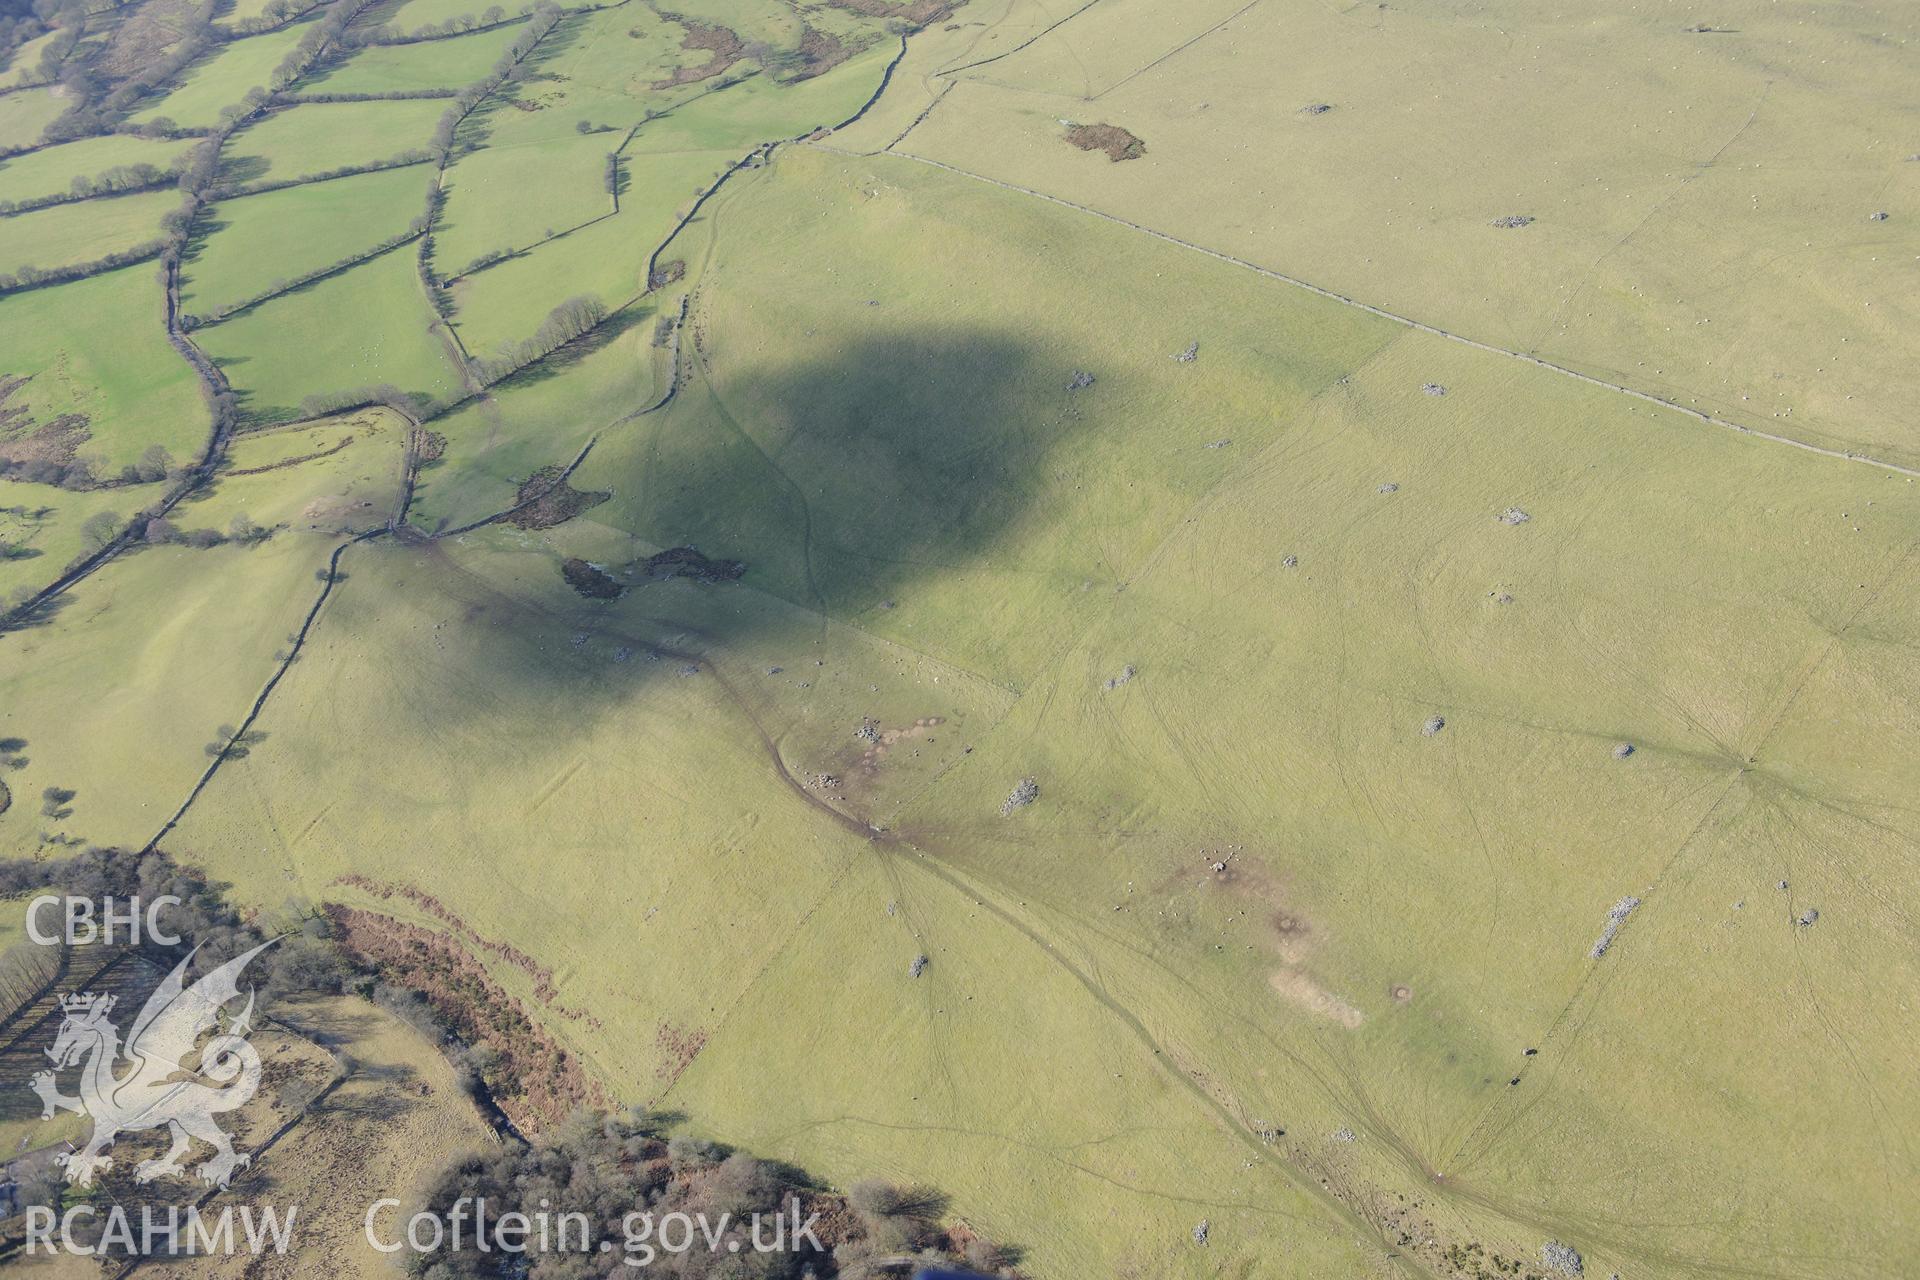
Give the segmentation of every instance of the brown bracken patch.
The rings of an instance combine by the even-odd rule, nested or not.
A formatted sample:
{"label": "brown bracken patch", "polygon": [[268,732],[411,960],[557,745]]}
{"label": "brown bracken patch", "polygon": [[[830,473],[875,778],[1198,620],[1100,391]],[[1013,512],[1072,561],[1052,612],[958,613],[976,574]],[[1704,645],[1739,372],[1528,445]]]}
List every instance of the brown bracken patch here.
{"label": "brown bracken patch", "polygon": [[532,1133],[558,1123],[582,1105],[605,1105],[604,1091],[587,1076],[578,1059],[557,1043],[454,937],[367,911],[334,905],[326,908],[341,946],[351,955],[375,969],[386,982],[418,992],[464,1043],[490,1048],[497,1057],[487,1082],[502,1110],[524,1132]]}
{"label": "brown bracken patch", "polygon": [[1073,125],[1066,130],[1065,138],[1074,146],[1085,151],[1104,151],[1112,162],[1135,159],[1145,154],[1147,149],[1143,140],[1122,127],[1105,123],[1094,125]]}
{"label": "brown bracken patch", "polygon": [[578,594],[591,599],[615,599],[623,592],[620,584],[608,574],[581,558],[568,558],[561,566],[563,578]]}
{"label": "brown bracken patch", "polygon": [[796,83],[822,75],[848,60],[857,49],[835,36],[808,25],[803,27],[803,33],[799,49],[800,66],[794,73],[786,78],[785,83]]}
{"label": "brown bracken patch", "polygon": [[549,466],[536,472],[517,490],[515,508],[501,519],[522,529],[535,530],[554,527],[609,499],[611,493],[579,491],[569,486],[561,468]]}
{"label": "brown bracken patch", "polygon": [[667,1090],[693,1062],[709,1039],[705,1030],[680,1028],[669,1022],[663,1022],[658,1025],[656,1033],[656,1047],[662,1058],[654,1073]]}
{"label": "brown bracken patch", "polygon": [[708,52],[708,61],[700,66],[676,68],[668,78],[654,82],[652,86],[656,90],[673,88],[703,81],[724,73],[745,55],[745,44],[735,32],[723,26],[705,23],[680,15],[661,11],[661,17],[682,26],[684,32],[681,42],[683,49]]}
{"label": "brown bracken patch", "polygon": [[412,886],[386,883],[361,875],[351,873],[334,879],[333,883],[357,888],[385,901],[398,897],[413,904],[442,922],[467,941],[484,952],[527,973],[533,981],[535,994],[543,1003],[553,1004],[558,996],[550,972],[525,953],[510,945],[486,939],[432,895]]}

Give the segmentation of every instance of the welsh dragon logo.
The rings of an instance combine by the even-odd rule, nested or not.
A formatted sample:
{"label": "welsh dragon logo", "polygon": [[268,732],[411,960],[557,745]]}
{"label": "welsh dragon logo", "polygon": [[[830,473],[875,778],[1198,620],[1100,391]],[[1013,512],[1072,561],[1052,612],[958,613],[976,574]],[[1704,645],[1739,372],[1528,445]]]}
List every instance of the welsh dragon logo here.
{"label": "welsh dragon logo", "polygon": [[[196,1137],[216,1150],[193,1171],[200,1180],[223,1187],[252,1158],[237,1152],[214,1118],[244,1105],[256,1092],[263,1072],[260,1057],[248,1042],[255,995],[249,987],[245,1007],[200,1050],[196,1071],[181,1068],[203,1034],[218,1025],[223,1007],[240,996],[239,975],[271,940],[215,968],[189,987],[184,978],[197,947],[159,984],[136,1017],[123,1045],[111,1015],[115,996],[84,993],[62,998],[63,1022],[49,1054],[56,1068],[37,1072],[29,1085],[43,1102],[43,1120],[64,1109],[92,1117],[94,1128],[84,1148],[59,1157],[68,1181],[85,1187],[114,1161],[106,1152],[122,1132],[168,1127],[173,1143],[164,1155],[137,1165],[134,1176],[142,1183],[188,1172],[181,1162]],[[56,1072],[80,1066],[79,1097],[61,1094]]]}

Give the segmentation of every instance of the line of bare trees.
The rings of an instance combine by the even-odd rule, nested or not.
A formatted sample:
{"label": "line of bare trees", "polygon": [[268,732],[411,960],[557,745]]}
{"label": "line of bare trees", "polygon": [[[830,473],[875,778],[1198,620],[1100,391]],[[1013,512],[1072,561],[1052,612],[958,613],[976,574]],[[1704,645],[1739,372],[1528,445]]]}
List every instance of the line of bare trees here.
{"label": "line of bare trees", "polygon": [[609,314],[606,305],[597,296],[579,295],[562,302],[551,311],[531,337],[504,346],[493,356],[472,361],[475,373],[483,384],[495,383],[543,358],[597,326]]}
{"label": "line of bare trees", "polygon": [[141,162],[128,165],[113,166],[98,174],[75,176],[67,190],[18,200],[0,200],[0,217],[103,196],[126,194],[170,185],[176,181],[180,171],[178,167],[165,167]]}
{"label": "line of bare trees", "polygon": [[209,201],[258,194],[425,163],[433,158],[426,150],[415,148],[378,161],[346,165],[286,179],[216,186],[207,193]]}

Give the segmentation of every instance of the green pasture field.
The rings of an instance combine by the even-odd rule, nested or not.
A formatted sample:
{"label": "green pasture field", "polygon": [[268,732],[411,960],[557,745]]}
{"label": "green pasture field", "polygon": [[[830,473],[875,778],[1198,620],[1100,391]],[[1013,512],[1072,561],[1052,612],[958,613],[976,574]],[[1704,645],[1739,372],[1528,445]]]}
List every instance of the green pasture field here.
{"label": "green pasture field", "polygon": [[270,75],[299,42],[307,30],[305,21],[271,31],[232,39],[211,56],[190,67],[173,90],[129,118],[137,124],[166,118],[184,127],[210,127],[218,125],[222,109],[239,103],[253,88],[264,88]]}
{"label": "green pasture field", "polygon": [[[290,280],[354,256],[404,231],[424,209],[424,176],[431,170],[421,166],[380,171],[220,201],[202,217],[182,268],[182,308],[189,314],[204,315],[217,306],[234,304],[265,292],[278,280]],[[408,256],[410,247],[392,251]]]}
{"label": "green pasture field", "polygon": [[89,262],[154,241],[162,235],[161,218],[181,205],[179,192],[162,187],[154,190],[61,205],[0,217],[0,273],[13,273],[30,266],[48,269]]}
{"label": "green pasture field", "polygon": [[39,141],[47,125],[64,113],[70,104],[59,88],[24,88],[0,95],[0,147],[15,148],[33,145]]}
{"label": "green pasture field", "polygon": [[300,92],[316,94],[347,93],[393,93],[432,89],[459,89],[483,78],[521,31],[516,24],[466,36],[401,45],[368,47],[319,75],[301,81]]}
{"label": "green pasture field", "polygon": [[[952,75],[953,90],[898,149],[1092,206],[1488,343],[1538,355],[1768,431],[1915,463],[1920,447],[1901,412],[1920,389],[1902,339],[1920,319],[1913,280],[1920,253],[1920,168],[1909,162],[1916,105],[1902,47],[1920,36],[1911,10],[1874,19],[1871,38],[1764,3],[1741,4],[1713,19],[1724,30],[1694,33],[1663,4],[1491,3],[1465,21],[1450,10],[1395,9],[1358,18],[1329,8],[1288,13],[1212,0],[1161,20],[1164,5],[1128,0],[1095,7],[1022,51]],[[1122,125],[1147,142],[1145,157],[1120,164],[1067,146],[1061,120]],[[1491,225],[1513,214],[1537,219],[1516,231]],[[1512,74],[1460,74],[1460,68],[1510,65]]]}
{"label": "green pasture field", "polygon": [[83,530],[88,519],[103,511],[115,517],[117,531],[142,505],[160,499],[164,487],[156,484],[78,491],[10,479],[0,481],[0,541],[16,551],[0,557],[0,601],[18,593],[39,591],[61,576],[71,562],[93,550]]}
{"label": "green pasture field", "polygon": [[[591,336],[570,346],[558,359],[492,386],[486,394],[433,421],[430,428],[446,438],[445,457],[422,470],[409,520],[432,533],[467,525],[515,505],[518,486],[540,468],[570,462],[591,437],[604,432],[616,437],[645,433],[646,426],[626,420],[664,394],[666,353],[652,345],[657,308],[643,301],[616,316]],[[679,306],[677,294],[659,304],[671,312]]]}
{"label": "green pasture field", "polygon": [[[644,119],[647,110],[662,111],[701,92],[715,81],[663,90],[654,88],[680,64],[679,27],[648,9],[625,6],[567,18],[544,41],[530,61],[530,76],[514,88],[511,100],[525,105],[509,109],[492,105],[482,113],[487,133],[495,146],[540,140],[563,140],[572,135],[581,121],[615,129],[615,140]],[[741,63],[728,73],[731,77],[747,70],[751,64]]]}
{"label": "green pasture field", "polygon": [[223,175],[231,182],[279,181],[328,172],[342,167],[380,162],[426,148],[446,102],[424,98],[420,100],[306,104],[272,112],[236,134],[223,153]]}
{"label": "green pasture field", "polygon": [[628,151],[643,153],[720,149],[744,152],[762,140],[793,137],[841,122],[860,108],[877,87],[886,66],[897,53],[897,42],[881,39],[826,74],[791,85],[782,85],[771,76],[757,76],[718,92],[708,94],[641,128]]}
{"label": "green pasture field", "polygon": [[611,199],[603,184],[604,159],[619,139],[602,135],[571,138],[518,147],[490,147],[464,155],[446,171],[446,201],[436,227],[435,262],[438,271],[451,274],[483,254],[499,249],[521,249],[611,212]]}
{"label": "green pasture field", "polygon": [[163,299],[155,263],[136,264],[77,281],[0,297],[0,372],[32,379],[8,404],[27,403],[34,421],[43,424],[66,414],[86,414],[91,438],[81,455],[96,459],[108,473],[136,461],[150,445],[161,444],[181,463],[196,457],[205,441],[208,414],[192,372],[166,340],[163,327]]}
{"label": "green pasture field", "polygon": [[422,293],[413,252],[403,247],[197,332],[194,339],[227,373],[248,416],[257,422],[296,418],[301,400],[310,395],[391,382],[403,391],[442,399],[459,388],[459,375],[441,339],[428,329],[434,317]]}
{"label": "green pasture field", "polygon": [[456,305],[455,323],[470,351],[481,355],[531,335],[551,308],[567,298],[584,294],[597,296],[611,308],[644,292],[649,257],[696,198],[738,158],[729,152],[637,156],[624,164],[620,212],[461,279],[451,286]]}
{"label": "green pasture field", "polygon": [[[459,362],[529,335],[563,298],[634,299],[650,254],[727,164],[853,114],[899,49],[891,24],[845,7],[700,0],[688,12],[756,44],[721,80],[654,87],[707,55],[650,6],[577,13],[461,131],[431,261],[444,276],[499,248],[516,254],[452,282],[453,322],[436,321],[410,244],[189,335],[232,380],[241,428],[168,522],[184,532],[267,526],[257,545],[133,547],[0,641],[0,736],[27,739],[0,830],[8,857],[152,840],[209,767],[208,746],[277,678],[252,732],[161,843],[270,916],[336,902],[480,940],[473,955],[613,1098],[843,1185],[874,1175],[950,1195],[950,1219],[1019,1247],[1034,1279],[1547,1280],[1542,1245],[1574,1245],[1589,1277],[1894,1279],[1915,1225],[1920,1078],[1912,1071],[1920,493],[1913,416],[1920,181],[1906,11],[1735,3],[1709,16],[1654,2],[1280,7],[1229,0],[974,0],[934,15],[863,122],[772,150],[732,177],[660,254],[685,274],[514,377],[474,392]],[[152,263],[0,299],[0,375],[31,375],[0,410],[87,415],[104,474],[160,442],[184,462],[206,444],[209,408],[166,332]],[[229,303],[378,241],[424,209],[430,165],[216,201],[182,267],[186,311]],[[223,160],[233,180],[281,179],[425,145],[444,101],[281,109],[234,137]],[[0,597],[53,579],[97,510],[131,519],[162,485],[71,492],[0,479],[0,539],[39,554],[0,560]],[[310,91],[397,91],[483,70],[502,33],[361,52]],[[242,41],[192,70],[169,99],[208,119],[268,71],[298,30]],[[0,241],[104,250],[136,195],[0,221]],[[498,522],[531,477],[571,463],[581,509],[550,528]],[[386,383],[431,400],[420,429],[389,408],[300,420],[302,399]],[[864,47],[826,75],[784,84],[807,24]],[[0,182],[52,181],[110,138],[0,164]],[[408,29],[478,10],[476,0],[405,0],[362,19]],[[1146,145],[1122,163],[1065,140],[1073,123],[1122,126]],[[652,556],[681,547],[738,567],[709,582],[656,574]],[[413,1070],[418,1045],[365,1026],[375,1064]],[[409,1119],[439,1159],[474,1128]],[[414,1186],[424,1167],[389,1145],[368,1160]],[[69,816],[41,814],[44,787],[75,790]],[[4,94],[0,136],[37,125]],[[617,214],[601,166],[623,153]]]}
{"label": "green pasture field", "polygon": [[148,163],[164,170],[182,159],[191,148],[192,140],[150,140],[122,134],[86,139],[0,161],[0,200],[20,201],[70,192],[74,178],[93,178],[114,167]]}

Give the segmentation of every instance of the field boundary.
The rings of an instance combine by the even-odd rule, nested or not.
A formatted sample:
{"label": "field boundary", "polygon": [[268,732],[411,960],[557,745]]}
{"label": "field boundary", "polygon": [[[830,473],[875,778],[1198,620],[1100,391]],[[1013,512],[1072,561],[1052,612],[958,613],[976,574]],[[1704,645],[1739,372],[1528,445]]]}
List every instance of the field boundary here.
{"label": "field boundary", "polygon": [[1830,458],[1857,463],[1911,478],[1920,478],[1920,470],[1854,450],[1836,449],[1735,422],[1640,389],[1605,380],[1538,356],[1493,345],[1351,297],[1303,279],[1064,198],[977,173],[920,155],[890,149],[875,153],[861,153],[812,143],[820,149],[849,158],[870,159],[883,155],[911,161],[1083,213],[1392,322],[1399,325],[1487,353],[1513,359],[1598,388],[1616,392],[1732,432]]}

